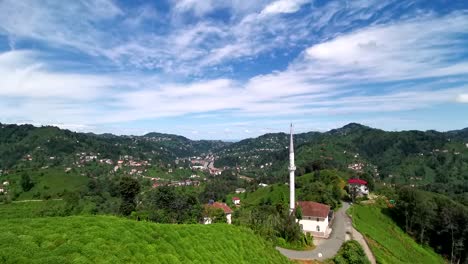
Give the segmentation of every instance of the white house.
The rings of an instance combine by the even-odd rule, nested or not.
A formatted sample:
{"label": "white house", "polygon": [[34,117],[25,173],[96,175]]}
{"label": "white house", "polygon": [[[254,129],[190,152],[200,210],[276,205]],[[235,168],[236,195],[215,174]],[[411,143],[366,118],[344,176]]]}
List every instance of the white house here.
{"label": "white house", "polygon": [[[205,205],[207,207],[217,208],[222,209],[225,214],[226,218],[226,222],[229,224],[231,224],[232,220],[231,215],[232,217],[232,209],[225,203],[218,202],[215,202]],[[210,216],[205,216],[203,220],[203,224],[211,224],[212,222],[212,220]]]}
{"label": "white house", "polygon": [[357,179],[353,178],[348,180],[348,188],[354,193],[356,197],[366,196],[370,193],[369,192],[367,185],[367,181],[361,179]]}
{"label": "white house", "polygon": [[232,200],[233,204],[236,205],[240,205],[240,198],[238,197],[233,197]]}
{"label": "white house", "polygon": [[236,194],[243,193],[244,193],[247,191],[243,188],[237,188],[235,191]]}
{"label": "white house", "polygon": [[299,224],[300,224],[304,233],[308,233],[316,237],[324,238],[328,238],[332,230],[329,226],[331,213],[330,206],[323,204],[315,202],[309,201],[297,201],[297,207],[300,207],[302,211],[302,219],[299,220]]}

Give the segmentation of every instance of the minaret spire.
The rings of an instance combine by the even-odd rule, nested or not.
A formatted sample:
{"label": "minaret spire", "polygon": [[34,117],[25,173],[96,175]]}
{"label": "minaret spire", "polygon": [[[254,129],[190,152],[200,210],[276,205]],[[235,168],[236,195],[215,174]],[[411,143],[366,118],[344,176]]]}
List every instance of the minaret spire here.
{"label": "minaret spire", "polygon": [[295,207],[295,170],[296,170],[294,158],[293,134],[293,126],[291,122],[290,129],[290,136],[289,157],[289,173],[290,181],[289,185],[290,187],[290,212],[292,213]]}

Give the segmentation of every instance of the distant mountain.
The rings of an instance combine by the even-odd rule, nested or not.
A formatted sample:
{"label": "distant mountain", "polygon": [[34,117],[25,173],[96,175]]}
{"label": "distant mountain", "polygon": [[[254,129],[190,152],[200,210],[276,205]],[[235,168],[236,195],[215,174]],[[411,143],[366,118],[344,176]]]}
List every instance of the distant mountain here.
{"label": "distant mountain", "polygon": [[29,158],[29,163],[38,166],[53,164],[70,164],[76,161],[76,153],[83,153],[95,155],[99,154],[99,158],[107,158],[115,160],[125,155],[136,157],[140,159],[149,158],[156,161],[167,162],[172,162],[178,157],[198,156],[226,146],[230,144],[220,141],[212,141],[206,140],[194,141],[181,136],[158,133],[152,133],[142,136],[118,136],[110,134],[77,133],[51,126],[37,127],[30,125],[12,125],[0,124],[0,169],[10,168]]}
{"label": "distant mountain", "polygon": [[464,128],[464,129],[448,131],[447,134],[454,138],[461,140],[467,141],[468,143],[468,128]]}
{"label": "distant mountain", "polygon": [[354,133],[371,130],[374,129],[357,123],[350,123],[340,128],[329,130],[331,131],[326,132],[326,134],[335,135],[345,135],[350,133]]}
{"label": "distant mountain", "polygon": [[[269,163],[280,160],[284,160],[287,154],[289,143],[289,134],[283,133],[269,133],[258,137],[246,139],[228,145],[215,151],[216,155],[220,157],[215,162],[216,167],[231,166],[254,167],[267,166],[271,166]],[[294,135],[295,142],[296,146],[309,142],[321,135],[319,132],[308,132]]]}

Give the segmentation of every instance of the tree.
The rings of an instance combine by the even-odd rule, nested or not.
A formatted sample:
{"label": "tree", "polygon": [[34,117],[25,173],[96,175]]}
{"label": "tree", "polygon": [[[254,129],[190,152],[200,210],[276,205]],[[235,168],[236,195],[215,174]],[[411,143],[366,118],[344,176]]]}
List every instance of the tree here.
{"label": "tree", "polygon": [[333,258],[334,263],[339,264],[366,264],[370,263],[366,256],[364,251],[357,241],[353,240],[349,240],[344,243],[341,247],[337,255]]}
{"label": "tree", "polygon": [[414,209],[415,210],[416,218],[416,223],[419,224],[420,228],[420,235],[419,239],[421,244],[425,243],[424,242],[424,238],[426,230],[431,227],[433,221],[436,216],[436,211],[435,213],[436,205],[432,200],[431,197],[420,195],[415,197],[417,197],[418,201],[414,204],[416,205]]}
{"label": "tree", "polygon": [[211,206],[206,206],[204,207],[203,216],[206,217],[210,218],[212,223],[226,223],[227,221],[224,211],[220,208],[215,208]]}
{"label": "tree", "polygon": [[126,216],[130,215],[131,212],[135,210],[136,206],[136,202],[135,199],[140,190],[140,186],[139,182],[135,179],[130,177],[123,177],[120,182],[119,185],[119,193],[121,197],[122,201],[121,205],[119,210],[121,214]]}
{"label": "tree", "polygon": [[198,200],[195,193],[188,188],[178,188],[167,186],[162,186],[149,192],[143,204],[150,210],[150,219],[153,221],[167,223],[197,223],[201,218],[203,209]]}
{"label": "tree", "polygon": [[21,184],[23,191],[27,192],[27,191],[31,190],[34,186],[34,182],[33,182],[28,174],[24,173],[21,176]]}

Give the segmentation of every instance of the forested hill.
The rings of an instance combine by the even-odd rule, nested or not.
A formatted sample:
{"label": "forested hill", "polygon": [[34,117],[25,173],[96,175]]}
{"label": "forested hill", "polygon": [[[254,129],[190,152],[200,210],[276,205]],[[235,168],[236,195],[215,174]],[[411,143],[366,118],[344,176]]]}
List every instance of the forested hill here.
{"label": "forested hill", "polygon": [[37,127],[30,125],[12,125],[0,124],[0,169],[8,169],[28,159],[31,164],[38,166],[49,164],[53,160],[54,165],[64,165],[74,163],[77,153],[82,153],[86,155],[115,160],[124,155],[132,156],[141,159],[150,159],[162,162],[172,162],[178,157],[186,157],[194,155],[200,155],[225,146],[229,144],[221,141],[210,141],[206,140],[198,141],[191,140],[181,136],[166,134],[152,133],[142,136],[118,136],[110,134],[97,135],[92,133],[78,133],[49,126]]}
{"label": "forested hill", "polygon": [[[319,167],[347,170],[353,173],[365,175],[379,181],[420,187],[428,190],[457,196],[466,204],[468,200],[468,129],[447,132],[427,131],[412,131],[390,132],[372,128],[358,124],[352,123],[341,128],[322,133],[314,132],[296,135],[295,139],[296,149],[296,162],[299,175],[309,172]],[[244,140],[220,149],[218,153],[220,157],[215,165],[239,166],[242,174],[263,175],[262,181],[284,181],[287,175],[288,153],[288,135],[281,133],[264,135],[255,139]]]}
{"label": "forested hill", "polygon": [[[296,160],[299,175],[310,171],[317,166],[355,171],[357,173],[366,173],[378,180],[394,183],[422,186],[442,192],[468,193],[468,129],[445,132],[429,131],[413,131],[389,132],[352,123],[343,127],[322,133],[316,132],[295,134]],[[123,155],[128,155],[140,159],[150,159],[163,163],[172,162],[178,157],[187,157],[211,152],[216,155],[215,167],[239,167],[241,172],[254,176],[263,176],[273,182],[286,175],[289,139],[289,135],[284,133],[272,133],[234,143],[218,141],[194,141],[181,136],[158,133],[150,133],[143,136],[117,136],[109,134],[97,135],[89,133],[77,133],[53,127],[35,127],[31,125],[8,125],[0,124],[0,169],[10,168],[27,159],[38,165],[53,162],[56,166],[76,162],[76,153],[84,153],[114,160]]]}
{"label": "forested hill", "polygon": [[[264,166],[269,167],[271,161],[281,161],[286,159],[289,145],[289,134],[283,133],[269,133],[256,138],[250,138],[231,144],[219,149],[215,152],[219,156],[215,163],[215,165],[219,167],[226,166],[236,166],[236,165],[247,168]],[[310,132],[306,133],[301,133],[294,136],[295,145],[300,145],[309,142],[313,142],[314,138],[318,137],[322,134],[318,132]]]}

